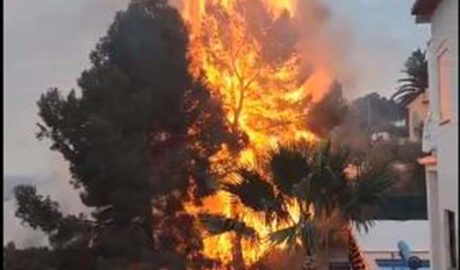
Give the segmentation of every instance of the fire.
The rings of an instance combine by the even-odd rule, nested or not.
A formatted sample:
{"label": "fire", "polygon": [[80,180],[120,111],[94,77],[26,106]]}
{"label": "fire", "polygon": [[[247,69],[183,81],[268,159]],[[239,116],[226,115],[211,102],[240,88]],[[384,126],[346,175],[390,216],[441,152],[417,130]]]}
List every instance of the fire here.
{"label": "fire", "polygon": [[[189,28],[190,34],[189,56],[192,76],[204,78],[211,90],[211,94],[220,99],[227,119],[233,132],[239,132],[248,137],[243,150],[233,154],[227,145],[222,145],[221,151],[210,158],[215,172],[225,176],[222,162],[232,165],[253,163],[257,156],[278,143],[300,139],[311,141],[317,139],[305,126],[306,108],[310,102],[320,100],[327,91],[334,78],[326,65],[305,61],[299,29],[302,22],[297,13],[297,1],[293,0],[184,0],[180,8],[181,13]],[[186,210],[191,214],[214,213],[241,219],[254,228],[263,239],[270,231],[288,224],[266,224],[258,214],[246,209],[224,192],[220,192],[202,200],[203,205],[198,207],[192,203],[186,204]],[[217,236],[206,237],[204,241],[204,253],[209,257],[227,263],[232,261],[234,243],[234,236],[230,233]],[[242,240],[242,253],[246,265],[251,265],[263,256],[269,248],[266,243]],[[293,202],[290,213],[295,219],[298,214],[296,206]]]}

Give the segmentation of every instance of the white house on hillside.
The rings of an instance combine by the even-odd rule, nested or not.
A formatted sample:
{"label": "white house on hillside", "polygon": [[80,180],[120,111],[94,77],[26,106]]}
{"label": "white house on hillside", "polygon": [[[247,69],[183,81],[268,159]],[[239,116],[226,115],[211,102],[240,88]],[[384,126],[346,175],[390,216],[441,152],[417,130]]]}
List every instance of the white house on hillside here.
{"label": "white house on hillside", "polygon": [[421,141],[424,122],[428,111],[429,102],[426,91],[419,94],[405,104],[405,108],[407,109],[407,120],[406,122],[408,126],[409,140],[413,142],[419,142]]}
{"label": "white house on hillside", "polygon": [[459,181],[458,168],[458,143],[459,139],[458,128],[458,0],[416,0],[412,9],[412,14],[416,16],[416,23],[430,23],[431,31],[431,37],[428,43],[429,87],[428,92],[430,117],[425,124],[424,148],[428,155],[418,161],[426,166],[427,179],[428,213],[430,224],[431,259],[432,269],[444,270],[449,269],[458,269],[458,185]]}

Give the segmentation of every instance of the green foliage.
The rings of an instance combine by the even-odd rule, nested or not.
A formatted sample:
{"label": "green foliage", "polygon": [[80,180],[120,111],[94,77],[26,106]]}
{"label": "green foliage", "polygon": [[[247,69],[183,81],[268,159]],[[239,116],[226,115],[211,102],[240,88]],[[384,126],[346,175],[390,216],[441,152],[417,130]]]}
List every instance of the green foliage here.
{"label": "green foliage", "polygon": [[331,141],[327,141],[320,144],[311,163],[312,171],[310,189],[305,191],[309,193],[308,198],[315,206],[315,213],[329,215],[338,206],[337,204],[341,197],[348,189],[348,182],[346,179],[345,170],[349,163],[349,150],[340,147],[333,151]]}
{"label": "green foliage", "polygon": [[305,220],[288,227],[275,231],[269,234],[267,241],[273,245],[277,245],[286,244],[290,250],[294,249],[299,247],[297,240],[300,239],[301,245],[306,251],[307,253],[311,255],[317,247],[317,239],[319,236],[317,232],[317,225],[313,219],[307,221]]}
{"label": "green foliage", "polygon": [[282,145],[273,149],[269,154],[268,161],[273,178],[273,182],[278,189],[284,194],[290,196],[294,195],[294,186],[307,177],[310,172],[309,164],[306,156],[302,152],[295,150],[296,146],[293,144],[291,145]]}
{"label": "green foliage", "polygon": [[236,180],[234,183],[224,184],[223,189],[236,196],[247,206],[251,208],[255,211],[267,211],[267,212],[280,210],[280,203],[277,199],[274,191],[271,185],[263,179],[261,175],[257,172],[248,168],[241,168],[236,173]]}
{"label": "green foliage", "polygon": [[[329,217],[331,222],[337,222],[338,229],[348,222],[353,222],[358,228],[362,227],[366,229],[371,225],[379,206],[383,203],[384,196],[393,183],[393,176],[380,167],[373,167],[361,162],[356,168],[358,173],[355,179],[350,180],[345,171],[350,162],[348,149],[340,147],[333,149],[330,141],[319,144],[313,151],[304,152],[300,149],[293,150],[298,152],[295,156],[307,162],[308,169],[308,176],[304,176],[300,186],[304,196],[296,196],[301,208],[301,216],[299,221],[293,226],[297,229],[287,229],[275,232],[271,239],[278,243],[289,240],[292,242],[293,237],[300,239],[303,247],[312,252],[321,237],[315,228],[317,223],[324,217]],[[284,170],[285,167],[271,167],[273,175],[278,174],[273,170]],[[315,210],[314,216],[308,209],[312,206]]]}
{"label": "green foliage", "polygon": [[37,195],[35,186],[22,185],[14,187],[14,195],[16,199],[18,207],[15,214],[21,221],[27,224],[34,229],[38,228],[47,233],[50,233],[56,230],[59,222],[63,219],[63,214],[59,211],[57,202],[51,201],[49,197],[45,198],[41,195]]}
{"label": "green foliage", "polygon": [[399,86],[397,91],[391,96],[392,100],[396,100],[399,104],[404,105],[411,101],[415,97],[421,93],[423,93],[428,86],[428,63],[426,58],[426,54],[417,48],[405,62],[405,68],[402,72],[406,74],[406,78],[399,79],[398,81],[401,85]]}
{"label": "green foliage", "polygon": [[[277,217],[290,215],[283,212],[287,204],[295,200],[300,208],[300,216],[298,220],[284,219],[292,224],[285,228],[271,232],[266,240],[275,245],[286,243],[292,248],[298,246],[298,240],[308,256],[312,256],[319,243],[324,243],[326,238],[330,236],[333,230],[337,233],[351,222],[359,228],[371,226],[379,206],[383,203],[384,196],[393,183],[393,177],[385,171],[385,167],[373,166],[367,162],[359,163],[356,167],[358,173],[354,179],[350,180],[346,170],[351,163],[349,150],[341,146],[333,147],[331,141],[326,141],[314,145],[308,144],[293,143],[276,147],[265,157],[257,163],[261,168],[246,168],[237,172],[240,176],[239,181],[223,187],[237,197],[244,205],[257,211],[265,211],[267,202],[274,199],[279,199],[282,206],[272,213]],[[239,232],[221,220],[216,218],[211,222],[214,234],[232,231]],[[327,230],[321,230],[321,221],[336,224]],[[240,221],[231,219],[228,224],[236,224]],[[257,172],[262,168],[268,170],[263,174]],[[275,190],[267,183],[271,181],[275,184]],[[320,236],[321,232],[328,236]]]}
{"label": "green foliage", "polygon": [[82,215],[77,216],[71,215],[65,215],[61,213],[57,202],[52,201],[49,197],[45,198],[43,196],[36,193],[36,188],[28,185],[22,185],[14,187],[14,194],[18,207],[15,214],[21,221],[34,229],[38,229],[46,233],[52,248],[59,250],[62,254],[69,250],[87,250],[89,243],[92,239],[92,223]]}
{"label": "green foliage", "polygon": [[372,225],[376,217],[380,207],[383,205],[386,193],[394,183],[393,177],[390,173],[379,170],[374,171],[366,171],[362,173],[359,173],[356,179],[349,189],[347,199],[341,207],[341,211],[346,219],[354,222],[358,229],[363,228],[366,230]]}
{"label": "green foliage", "polygon": [[81,97],[77,97],[73,91],[65,98],[61,97],[57,89],[53,89],[41,97],[38,103],[42,120],[40,138],[46,137],[52,140],[52,149],[59,151],[70,164],[70,169],[76,184],[84,187],[83,201],[86,205],[96,207],[113,206],[113,214],[104,216],[119,223],[127,223],[139,216],[143,221],[148,235],[150,230],[150,197],[153,192],[149,177],[150,171],[150,161],[151,134],[162,134],[185,133],[185,120],[183,104],[184,93],[189,84],[186,56],[187,34],[177,11],[167,5],[165,1],[135,1],[130,4],[127,11],[118,13],[106,37],[102,38],[96,49],[91,55],[92,67],[83,73],[78,82],[81,89]]}
{"label": "green foliage", "polygon": [[20,250],[16,249],[14,243],[10,242],[3,249],[3,268],[9,270],[28,270],[32,269],[41,270],[57,270],[57,264],[55,254],[45,247],[39,248],[32,248],[25,250]]}
{"label": "green foliage", "polygon": [[71,270],[84,269],[95,269],[95,258],[93,253],[89,247],[91,241],[94,240],[92,236],[93,229],[92,222],[88,221],[84,216],[64,215],[59,211],[59,207],[57,203],[36,193],[36,187],[25,185],[15,187],[14,193],[18,206],[16,211],[16,215],[24,223],[35,229],[39,229],[47,234],[51,248],[29,248],[21,250],[17,250],[12,243],[4,248],[5,269],[67,269]]}
{"label": "green foliage", "polygon": [[[218,150],[223,141],[230,141],[220,104],[209,95],[209,91],[202,82],[193,80],[188,73],[187,49],[188,45],[188,34],[179,13],[164,0],[131,1],[126,11],[117,14],[106,36],[102,38],[90,55],[91,67],[83,72],[78,80],[81,92],[71,91],[66,96],[55,88],[42,95],[38,103],[40,118],[38,139],[51,139],[51,149],[60,152],[69,163],[74,185],[82,189],[81,198],[84,204],[94,209],[93,214],[95,225],[92,232],[92,250],[97,254],[101,268],[114,269],[115,265],[124,269],[131,263],[154,263],[152,257],[145,254],[155,254],[157,260],[162,260],[162,254],[175,254],[185,261],[199,259],[200,245],[194,242],[183,249],[176,248],[180,243],[194,238],[191,217],[177,213],[182,211],[181,207],[173,207],[161,218],[177,225],[178,231],[173,239],[165,226],[152,216],[152,202],[163,196],[169,196],[173,191],[183,195],[189,184],[190,176],[196,185],[195,196],[208,195],[212,189],[208,157]],[[62,219],[61,227],[68,231],[77,230],[75,221],[69,217]],[[49,236],[58,241],[71,237],[63,229]],[[55,228],[45,228],[45,223],[34,217],[33,221],[48,231]],[[230,145],[237,147],[233,140]]]}
{"label": "green foliage", "polygon": [[269,234],[268,241],[273,244],[278,245],[285,243],[291,248],[295,246],[295,241],[297,237],[297,228],[294,224],[294,226],[290,226],[276,231]]}

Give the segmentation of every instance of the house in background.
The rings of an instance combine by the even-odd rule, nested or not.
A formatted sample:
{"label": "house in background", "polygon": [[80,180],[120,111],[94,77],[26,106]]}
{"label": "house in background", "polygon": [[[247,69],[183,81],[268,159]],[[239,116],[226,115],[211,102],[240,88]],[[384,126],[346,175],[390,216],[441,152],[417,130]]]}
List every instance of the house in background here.
{"label": "house in background", "polygon": [[431,37],[428,43],[429,87],[428,91],[429,107],[428,117],[425,123],[425,128],[423,136],[423,148],[427,155],[418,161],[425,166],[426,170],[428,212],[430,227],[431,259],[432,269],[458,269],[458,185],[459,181],[458,168],[458,143],[459,139],[458,128],[458,0],[416,0],[412,9],[412,13],[416,18],[416,23],[430,23]]}
{"label": "house in background", "polygon": [[406,120],[408,131],[408,137],[409,141],[414,142],[421,142],[424,124],[427,115],[429,103],[428,96],[425,90],[425,92],[419,94],[408,101],[404,105],[407,111],[407,120]]}

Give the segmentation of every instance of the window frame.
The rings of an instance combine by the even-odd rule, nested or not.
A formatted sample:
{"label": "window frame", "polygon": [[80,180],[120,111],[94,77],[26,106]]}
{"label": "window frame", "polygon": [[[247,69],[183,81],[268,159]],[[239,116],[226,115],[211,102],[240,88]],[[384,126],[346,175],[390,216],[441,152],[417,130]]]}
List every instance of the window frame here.
{"label": "window frame", "polygon": [[[439,49],[436,57],[437,71],[437,78],[438,80],[437,85],[438,105],[439,121],[439,125],[443,125],[450,122],[453,114],[451,100],[452,93],[450,93],[451,89],[450,63],[449,56],[449,48],[445,47],[443,42]],[[448,85],[444,85],[445,82]]]}

